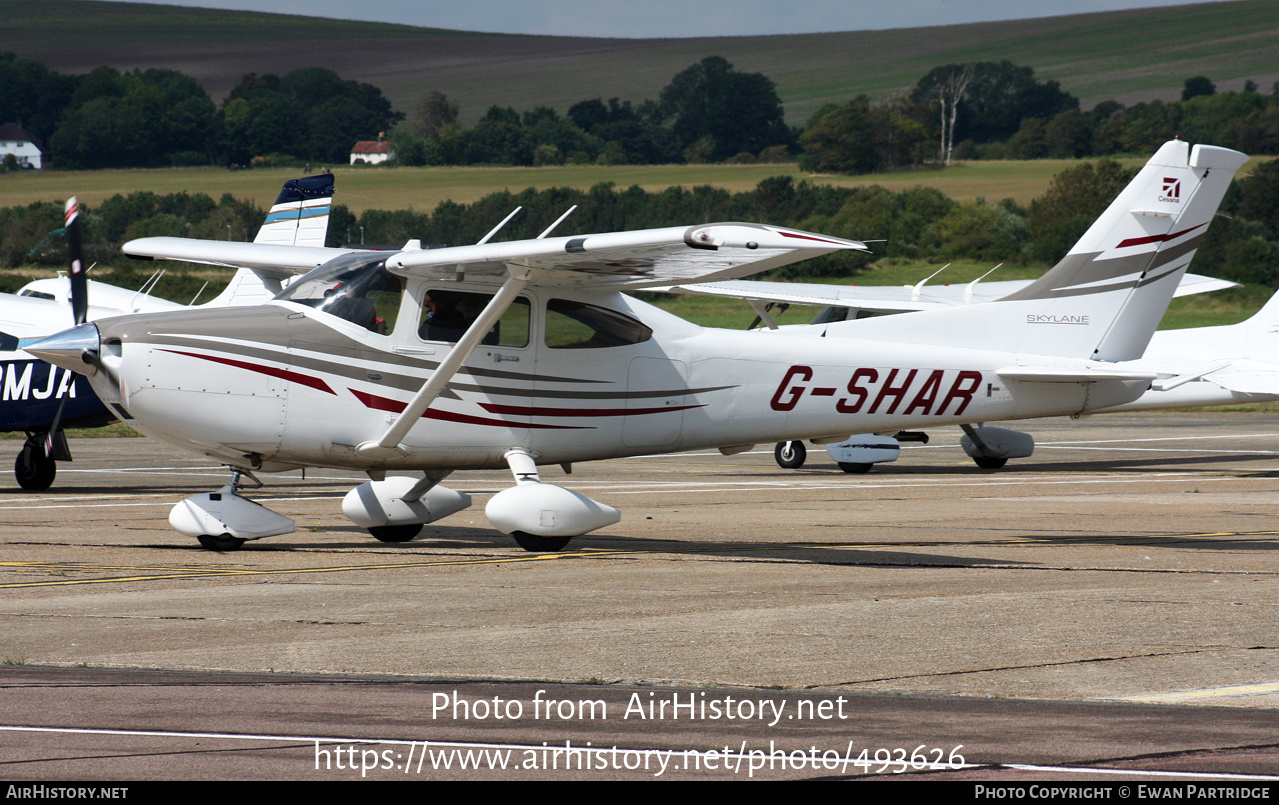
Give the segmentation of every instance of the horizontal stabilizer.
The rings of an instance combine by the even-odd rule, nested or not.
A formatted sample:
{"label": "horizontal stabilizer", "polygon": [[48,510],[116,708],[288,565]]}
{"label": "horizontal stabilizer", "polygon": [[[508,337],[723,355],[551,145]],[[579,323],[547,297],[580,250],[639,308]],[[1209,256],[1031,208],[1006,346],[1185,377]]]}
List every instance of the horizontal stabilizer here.
{"label": "horizontal stabilizer", "polygon": [[[924,286],[888,286],[866,285],[843,286],[830,284],[739,280],[723,281],[649,288],[656,291],[720,297],[762,302],[777,302],[797,305],[852,308],[877,313],[910,312],[994,301],[1028,287],[1034,280],[1016,280]],[[1185,274],[1173,296],[1180,297],[1238,287],[1237,283],[1196,274]]]}
{"label": "horizontal stabilizer", "polygon": [[1157,377],[1157,373],[1151,371],[1127,370],[1099,365],[1094,367],[1046,367],[1024,366],[1009,367],[995,371],[996,375],[1005,380],[1051,383],[1071,383],[1109,381],[1152,381]]}
{"label": "horizontal stabilizer", "polygon": [[1204,379],[1212,382],[1230,391],[1249,394],[1279,395],[1279,371],[1259,371],[1239,371],[1221,372],[1207,375]]}

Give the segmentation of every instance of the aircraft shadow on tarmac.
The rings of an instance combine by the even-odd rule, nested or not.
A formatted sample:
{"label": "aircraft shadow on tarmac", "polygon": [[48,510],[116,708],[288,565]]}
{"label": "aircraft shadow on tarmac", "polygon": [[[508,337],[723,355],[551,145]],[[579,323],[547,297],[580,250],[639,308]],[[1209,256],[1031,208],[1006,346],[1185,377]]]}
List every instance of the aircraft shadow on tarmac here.
{"label": "aircraft shadow on tarmac", "polygon": [[[322,555],[327,551],[346,553],[354,551],[385,557],[388,562],[433,560],[443,563],[505,559],[562,558],[570,561],[614,554],[666,554],[718,556],[764,563],[778,562],[836,566],[896,566],[949,568],[979,566],[1017,566],[1026,562],[970,556],[955,556],[910,550],[911,546],[877,543],[865,528],[849,530],[847,542],[853,545],[797,540],[725,541],[673,539],[596,534],[579,537],[560,553],[530,554],[517,548],[512,538],[492,529],[459,527],[427,526],[417,538],[406,543],[384,544],[372,540],[364,530],[356,527],[327,526],[322,529],[327,538],[311,540],[297,534],[249,543],[225,556],[249,558],[252,554],[305,552]],[[176,535],[174,540],[139,546],[152,550],[205,551]],[[490,551],[509,549],[509,554],[494,556]],[[871,539],[858,539],[859,533]]]}

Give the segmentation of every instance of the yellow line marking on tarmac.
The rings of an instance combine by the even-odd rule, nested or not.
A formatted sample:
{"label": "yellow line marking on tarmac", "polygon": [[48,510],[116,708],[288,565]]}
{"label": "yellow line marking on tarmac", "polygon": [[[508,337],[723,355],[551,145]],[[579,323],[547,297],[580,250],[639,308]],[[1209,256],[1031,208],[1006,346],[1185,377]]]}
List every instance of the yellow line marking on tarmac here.
{"label": "yellow line marking on tarmac", "polygon": [[1248,696],[1279,692],[1279,682],[1270,682],[1217,688],[1124,697],[1118,697],[1116,700],[1149,703],[1172,702],[1181,702],[1208,699]]}
{"label": "yellow line marking on tarmac", "polygon": [[309,574],[358,571],[470,566],[588,559],[630,555],[765,552],[809,550],[887,549],[1041,544],[1045,542],[1140,541],[1217,537],[1278,536],[1279,531],[1258,531],[1254,532],[1215,532],[1183,534],[1062,537],[1058,536],[1029,537],[967,542],[920,541],[892,543],[879,542],[827,544],[793,543],[759,546],[741,546],[723,545],[711,548],[677,548],[586,551],[477,559],[285,569],[218,568],[212,567],[175,572],[172,567],[102,566],[30,562],[0,562],[0,567],[23,571],[48,570],[156,570],[160,575],[142,575],[102,578],[0,584],[0,589],[192,579],[218,577]]}

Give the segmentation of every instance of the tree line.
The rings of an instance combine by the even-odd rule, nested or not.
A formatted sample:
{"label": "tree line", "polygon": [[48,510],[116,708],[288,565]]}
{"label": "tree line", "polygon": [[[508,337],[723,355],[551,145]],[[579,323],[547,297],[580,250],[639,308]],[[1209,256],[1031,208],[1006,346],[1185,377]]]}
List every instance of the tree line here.
{"label": "tree line", "polygon": [[284,76],[246,74],[219,109],[196,80],[177,71],[158,69],[122,73],[105,66],[81,76],[66,76],[50,70],[35,60],[0,52],[0,122],[16,122],[43,141],[57,168],[72,169],[228,164],[249,165],[254,158],[343,163],[357,139],[367,139],[403,120],[376,86],[342,79],[331,70],[317,67],[300,69]]}
{"label": "tree line", "polygon": [[[880,186],[836,187],[781,176],[765,179],[750,191],[734,193],[708,186],[648,192],[637,186],[622,189],[606,182],[585,190],[566,188],[492,193],[469,205],[446,201],[430,212],[368,209],[357,216],[341,204],[334,205],[328,230],[328,246],[379,244],[393,249],[414,238],[435,246],[474,243],[518,204],[525,210],[502,230],[500,239],[534,238],[573,203],[580,208],[560,227],[559,234],[616,231],[728,220],[780,224],[847,238],[887,241],[873,244],[874,256],[839,253],[779,269],[771,277],[851,277],[875,259],[952,260],[1050,264],[1061,258],[1136,173],[1110,159],[1082,163],[1055,176],[1046,194],[1024,207],[1010,200],[959,202],[930,187],[891,191]],[[81,219],[93,258],[121,266],[130,264],[117,249],[131,238],[162,235],[250,241],[263,220],[263,209],[225,194],[217,201],[202,193],[157,194],[142,192],[112,197],[96,207],[82,204]],[[1279,159],[1255,166],[1250,177],[1234,182],[1193,264],[1194,271],[1240,282],[1279,287]],[[62,205],[50,202],[0,209],[0,266],[65,265],[65,251],[57,231],[62,226]]]}
{"label": "tree line", "polygon": [[1279,154],[1279,94],[1261,95],[1252,81],[1240,92],[1218,93],[1209,78],[1188,78],[1181,101],[1125,105],[1108,100],[1087,111],[1055,81],[1037,81],[1032,68],[1005,61],[945,65],[930,70],[910,91],[877,102],[864,95],[820,107],[801,127],[787,127],[774,83],[763,74],[738,71],[724,58],[710,55],[676,74],[657,97],[637,104],[604,98],[582,99],[563,114],[546,106],[524,111],[493,105],[471,128],[459,124],[460,102],[437,91],[424,92],[408,115],[395,109],[376,86],[343,79],[331,70],[311,66],[282,76],[246,74],[218,109],[197,81],[176,71],[155,69],[122,73],[105,66],[80,77],[58,74],[37,61],[0,52],[0,122],[18,122],[44,140],[57,168],[86,168],[216,164],[346,163],[352,144],[386,132],[402,165],[668,164],[673,163],[786,161],[796,157],[807,172],[870,173],[961,159],[1064,158],[1148,153],[1172,137],[1221,145],[1254,154]]}

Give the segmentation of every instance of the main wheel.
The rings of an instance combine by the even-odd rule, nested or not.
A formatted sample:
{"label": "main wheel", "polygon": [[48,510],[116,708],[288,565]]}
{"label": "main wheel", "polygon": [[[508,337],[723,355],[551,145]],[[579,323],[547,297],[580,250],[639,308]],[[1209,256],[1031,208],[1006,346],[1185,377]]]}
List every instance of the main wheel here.
{"label": "main wheel", "polygon": [[804,465],[806,458],[806,449],[801,441],[777,442],[774,453],[776,462],[780,467],[788,469],[798,469]]}
{"label": "main wheel", "polygon": [[234,537],[229,534],[223,534],[221,535],[201,535],[197,537],[200,544],[207,549],[220,552],[239,550],[247,540]]}
{"label": "main wheel", "polygon": [[514,531],[511,535],[520,547],[526,551],[535,553],[546,552],[555,552],[563,549],[573,537],[542,537],[519,531]]}
{"label": "main wheel", "polygon": [[26,445],[18,455],[15,464],[15,476],[18,483],[23,489],[31,491],[42,491],[51,487],[56,475],[56,463],[52,457],[46,456],[42,448]]}
{"label": "main wheel", "polygon": [[861,474],[869,472],[874,465],[871,463],[861,463],[837,462],[840,469],[846,473],[855,474]]}
{"label": "main wheel", "polygon": [[407,525],[372,527],[368,529],[371,535],[379,541],[387,543],[398,543],[410,541],[416,537],[423,528],[423,524],[409,524]]}
{"label": "main wheel", "polygon": [[999,469],[1003,467],[1007,464],[1008,458],[974,457],[973,459],[977,466],[984,469]]}

